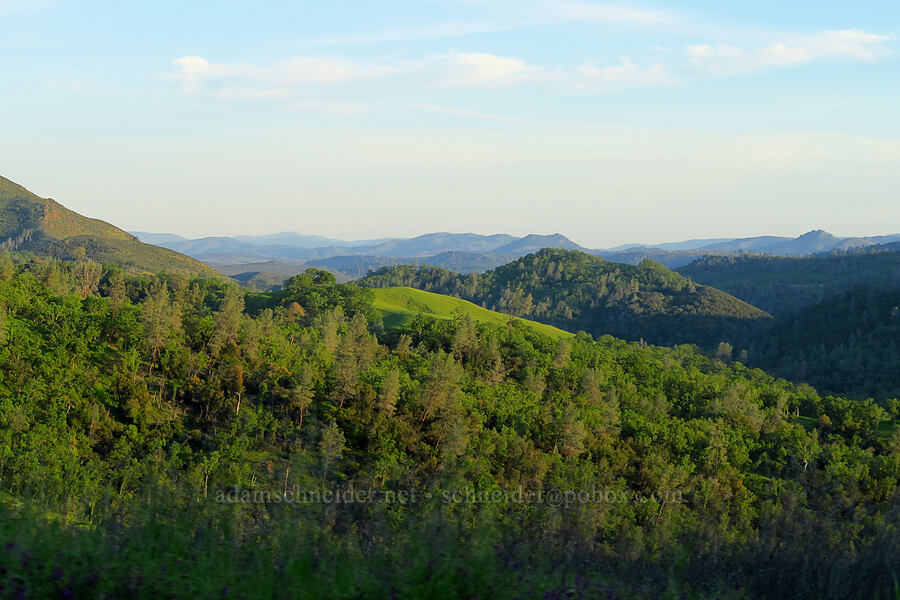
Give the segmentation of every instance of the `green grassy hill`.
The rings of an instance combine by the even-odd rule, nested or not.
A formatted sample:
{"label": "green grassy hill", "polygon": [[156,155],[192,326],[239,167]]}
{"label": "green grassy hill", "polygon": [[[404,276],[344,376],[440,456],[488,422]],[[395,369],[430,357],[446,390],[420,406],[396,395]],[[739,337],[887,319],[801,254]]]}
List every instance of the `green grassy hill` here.
{"label": "green grassy hill", "polygon": [[66,259],[76,258],[82,252],[77,248],[84,248],[85,256],[102,263],[114,263],[133,273],[154,273],[163,271],[220,278],[217,272],[203,263],[174,251],[142,243],[134,236],[104,221],[88,218],[68,209],[52,199],[41,198],[10,180],[0,177],[0,250],[29,252],[39,257]]}
{"label": "green grassy hill", "polygon": [[[511,316],[483,308],[465,300],[406,287],[374,289],[375,298],[374,307],[381,315],[386,328],[394,328],[402,326],[417,316],[423,315],[439,319],[451,319],[458,313],[469,314],[475,322],[505,324],[510,321]],[[514,319],[526,324],[538,332],[557,339],[572,336],[572,334],[552,326],[524,319]]]}
{"label": "green grassy hill", "polygon": [[482,274],[463,275],[435,267],[396,266],[383,269],[359,281],[360,285],[375,288],[405,286],[461,298],[496,311],[528,318],[572,331],[583,330],[596,336],[607,334],[633,341],[642,340],[661,345],[693,343],[712,348],[721,342],[742,338],[770,318],[767,313],[720,290],[696,284],[653,260],[645,260],[638,266],[612,262],[577,251],[545,249]]}

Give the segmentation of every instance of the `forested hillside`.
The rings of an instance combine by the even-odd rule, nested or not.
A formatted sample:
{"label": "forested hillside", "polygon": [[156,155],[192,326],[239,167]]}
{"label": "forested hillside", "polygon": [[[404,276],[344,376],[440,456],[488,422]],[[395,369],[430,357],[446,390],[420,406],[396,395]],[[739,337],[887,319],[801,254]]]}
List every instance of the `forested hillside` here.
{"label": "forested hillside", "polygon": [[735,345],[749,350],[746,362],[795,381],[808,383],[822,390],[858,398],[888,399],[900,397],[900,377],[896,312],[900,303],[900,252],[895,244],[822,256],[788,258],[756,255],[733,257],[709,257],[678,270],[684,275],[698,281],[719,287],[775,315],[776,320],[745,338],[733,339]]}
{"label": "forested hillside", "polygon": [[777,375],[796,381],[806,381],[825,391],[848,394],[855,398],[900,398],[900,289],[886,290],[857,286],[850,290],[819,303],[802,309],[789,320],[777,322],[754,340],[750,353],[753,363]]}
{"label": "forested hillside", "polygon": [[[889,598],[900,570],[900,441],[888,420],[900,418],[900,407],[827,397],[745,367],[708,358],[688,347],[654,348],[606,337],[551,339],[523,325],[476,323],[468,319],[417,319],[399,330],[382,331],[373,320],[372,292],[313,271],[290,281],[277,305],[246,310],[243,291],[214,280],[134,276],[106,267],[95,290],[80,288],[76,263],[38,262],[14,266],[6,260],[0,268],[0,449],[2,592],[6,597],[490,598]],[[632,274],[640,284],[683,280],[649,265]],[[571,275],[570,267],[540,255],[533,267]],[[625,272],[610,270],[610,289]]]}
{"label": "forested hillside", "polygon": [[360,285],[375,287],[406,286],[459,297],[493,310],[530,318],[572,331],[583,330],[595,335],[608,334],[634,341],[641,340],[662,345],[690,343],[711,347],[733,338],[743,337],[770,318],[766,313],[721,291],[694,283],[654,261],[646,260],[637,266],[611,262],[576,251],[545,249],[482,274],[464,275],[433,267],[400,266],[381,269],[359,281]]}
{"label": "forested hillside", "polygon": [[844,292],[856,285],[865,285],[877,288],[900,288],[900,249],[891,244],[824,256],[784,257],[766,255],[710,256],[680,268],[678,272],[696,282],[723,290],[778,317],[788,317],[798,310]]}

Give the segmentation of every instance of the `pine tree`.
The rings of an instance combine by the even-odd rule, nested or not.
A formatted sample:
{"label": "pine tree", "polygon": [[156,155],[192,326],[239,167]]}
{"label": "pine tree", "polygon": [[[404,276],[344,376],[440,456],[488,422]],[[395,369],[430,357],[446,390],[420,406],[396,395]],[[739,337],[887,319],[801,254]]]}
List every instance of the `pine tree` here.
{"label": "pine tree", "polygon": [[587,431],[584,424],[579,418],[577,409],[570,403],[566,403],[557,418],[557,425],[559,449],[561,455],[569,459],[575,458],[584,452],[585,448],[584,442],[587,437]]}
{"label": "pine tree", "polygon": [[144,341],[146,347],[150,354],[149,365],[149,374],[151,374],[160,350],[181,332],[181,318],[180,309],[172,304],[166,283],[157,287],[142,304],[141,318],[145,331]]}
{"label": "pine tree", "polygon": [[389,418],[393,416],[399,396],[400,387],[399,372],[398,368],[392,368],[386,375],[382,383],[381,389],[378,395],[377,406],[379,413],[384,417]]}
{"label": "pine tree", "polygon": [[0,281],[6,281],[10,280],[15,272],[15,266],[13,262],[6,252],[0,252]]}
{"label": "pine tree", "polygon": [[117,269],[109,276],[109,286],[108,295],[111,301],[112,315],[114,320],[123,305],[128,301],[124,275],[121,270]]}
{"label": "pine tree", "polygon": [[452,346],[453,354],[460,362],[464,364],[468,362],[474,354],[477,348],[477,334],[474,321],[471,315],[467,313],[460,320],[459,325],[453,339]]}
{"label": "pine tree", "polygon": [[566,367],[570,362],[571,344],[568,339],[563,338],[558,342],[557,349],[552,362],[553,367],[558,369]]}
{"label": "pine tree", "polygon": [[323,429],[321,435],[319,445],[319,451],[322,457],[323,470],[322,471],[322,485],[324,486],[329,468],[333,462],[341,457],[346,444],[346,440],[342,431],[335,421],[330,421]]}
{"label": "pine tree", "polygon": [[460,367],[449,354],[440,351],[431,357],[431,373],[422,391],[421,402],[423,410],[421,418],[422,422],[426,421],[432,412],[440,410],[446,405],[454,401],[459,391],[459,386],[462,376],[462,372]]}
{"label": "pine tree", "polygon": [[97,292],[103,270],[102,265],[96,261],[90,260],[81,260],[76,263],[73,271],[76,284],[76,288],[81,298],[84,299]]}
{"label": "pine tree", "polygon": [[215,326],[208,345],[212,356],[216,358],[227,343],[236,341],[240,327],[244,306],[243,295],[240,289],[235,286],[231,286],[226,289],[225,296],[218,311],[214,315]]}

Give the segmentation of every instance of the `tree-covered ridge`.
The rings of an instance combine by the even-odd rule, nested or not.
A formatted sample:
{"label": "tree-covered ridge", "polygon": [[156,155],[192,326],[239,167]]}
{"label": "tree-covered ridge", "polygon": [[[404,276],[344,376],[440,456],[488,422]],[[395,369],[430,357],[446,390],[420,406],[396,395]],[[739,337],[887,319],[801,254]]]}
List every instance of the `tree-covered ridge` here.
{"label": "tree-covered ridge", "polygon": [[778,375],[796,381],[805,381],[831,393],[847,394],[855,398],[900,398],[900,289],[878,289],[857,285],[850,290],[814,305],[800,309],[791,319],[774,323],[752,342],[750,353],[754,363]]}
{"label": "tree-covered ridge", "polygon": [[766,313],[721,291],[697,284],[653,261],[647,259],[637,266],[611,262],[577,251],[546,249],[484,273],[463,275],[433,267],[399,266],[381,269],[361,280],[359,284],[372,287],[406,286],[459,297],[493,310],[530,318],[572,331],[583,330],[596,335],[609,334],[629,340],[642,340],[663,345],[690,343],[711,346],[742,334],[768,318]]}
{"label": "tree-covered ridge", "polygon": [[137,273],[159,272],[164,270],[208,277],[219,277],[214,270],[196,260],[173,251],[142,243],[132,235],[104,221],[88,218],[68,209],[52,199],[41,198],[19,185],[0,176],[0,250],[17,251],[39,257],[63,259],[89,258],[104,263],[115,263],[127,270]]}
{"label": "tree-covered ridge", "polygon": [[865,285],[877,288],[900,288],[900,252],[895,244],[822,256],[786,257],[752,254],[737,256],[711,256],[677,269],[680,273],[696,281],[725,291],[778,317],[789,317],[802,307],[811,305],[846,291],[856,285]]}
{"label": "tree-covered ridge", "polygon": [[[136,277],[105,268],[95,291],[78,292],[70,265],[39,263],[13,267],[6,261],[0,270],[0,484],[13,499],[0,513],[4,568],[14,560],[16,576],[5,583],[11,594],[88,597],[344,597],[563,597],[575,595],[650,599],[663,591],[692,597],[869,598],[890,593],[900,557],[899,439],[890,437],[888,419],[898,419],[898,406],[845,401],[700,354],[690,347],[652,348],[607,337],[553,340],[523,326],[478,324],[469,319],[415,321],[405,334],[371,327],[371,292],[312,271],[291,280],[278,303],[245,312],[243,292],[216,281],[168,276]],[[415,495],[417,501],[283,504],[270,499],[289,490],[317,493],[349,489]],[[230,492],[261,492],[269,501],[228,502]]]}
{"label": "tree-covered ridge", "polygon": [[897,348],[898,331],[894,312],[900,301],[900,253],[894,243],[824,256],[786,258],[760,255],[745,255],[738,257],[710,257],[679,270],[692,278],[719,287],[768,310],[777,317],[768,326],[752,332],[749,337],[734,339],[736,345],[749,350],[747,362],[793,380],[810,383],[819,389],[852,397],[886,399],[900,397]]}

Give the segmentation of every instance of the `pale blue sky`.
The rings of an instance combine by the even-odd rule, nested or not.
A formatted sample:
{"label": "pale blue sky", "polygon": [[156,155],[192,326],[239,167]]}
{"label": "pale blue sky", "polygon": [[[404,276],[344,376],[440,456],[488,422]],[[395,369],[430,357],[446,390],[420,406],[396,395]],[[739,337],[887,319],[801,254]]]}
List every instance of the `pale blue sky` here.
{"label": "pale blue sky", "polygon": [[0,0],[0,173],[81,212],[128,228],[195,236],[290,231],[347,238],[366,238],[443,231],[564,233],[585,246],[763,234],[799,234],[815,227],[846,235],[900,233],[900,61],[900,6],[895,2],[693,2],[615,3],[527,0],[432,0],[376,2],[68,2],[49,0]]}

